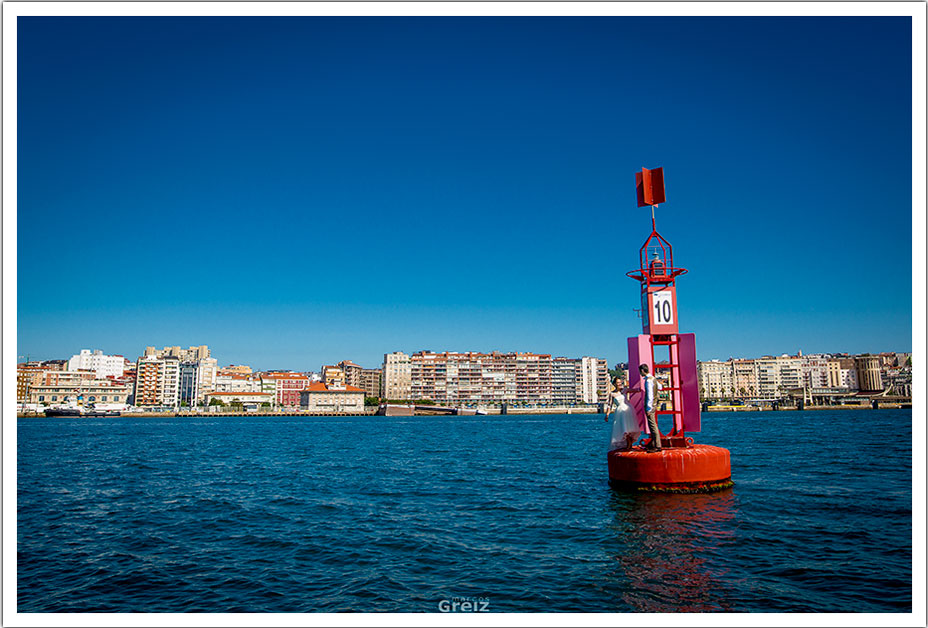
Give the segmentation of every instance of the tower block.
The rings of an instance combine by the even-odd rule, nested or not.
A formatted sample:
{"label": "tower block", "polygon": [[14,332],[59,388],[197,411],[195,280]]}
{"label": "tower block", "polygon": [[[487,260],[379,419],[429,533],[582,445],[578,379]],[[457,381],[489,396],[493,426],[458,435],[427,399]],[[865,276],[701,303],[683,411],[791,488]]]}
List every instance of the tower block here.
{"label": "tower block", "polygon": [[629,390],[640,394],[629,394],[628,402],[634,408],[642,434],[648,435],[645,445],[651,445],[653,440],[648,428],[645,407],[644,382],[639,371],[640,365],[647,365],[649,373],[663,381],[662,393],[654,402],[659,426],[670,418],[671,430],[660,437],[662,450],[651,453],[638,444],[629,449],[614,449],[607,454],[610,483],[617,488],[641,491],[706,492],[732,487],[729,450],[723,448],[695,443],[687,434],[701,431],[701,417],[696,362],[695,334],[679,332],[675,280],[688,271],[674,264],[672,245],[656,231],[655,209],[665,198],[663,170],[658,168],[636,173],[638,207],[651,206],[652,231],[639,251],[639,267],[625,274],[640,283],[642,334],[628,338]]}

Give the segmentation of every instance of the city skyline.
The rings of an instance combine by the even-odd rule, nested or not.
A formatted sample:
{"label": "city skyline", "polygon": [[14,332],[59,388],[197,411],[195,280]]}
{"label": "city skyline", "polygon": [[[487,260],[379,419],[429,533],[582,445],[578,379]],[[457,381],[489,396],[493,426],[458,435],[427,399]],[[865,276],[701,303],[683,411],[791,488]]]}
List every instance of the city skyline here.
{"label": "city skyline", "polygon": [[[128,356],[158,337],[179,344],[207,343],[231,363],[297,369],[347,357],[370,366],[394,349],[533,351],[626,361],[625,338],[640,332],[637,286],[625,277],[649,231],[648,212],[634,206],[633,174],[642,167],[665,167],[668,202],[657,210],[657,228],[674,246],[675,259],[691,272],[678,280],[681,330],[696,332],[700,360],[779,353],[912,351],[911,44],[909,18],[216,18],[19,18],[17,353],[45,360],[90,346]],[[903,261],[886,274],[884,260]]]}
{"label": "city skyline", "polygon": [[[568,353],[558,353],[530,348],[506,350],[498,349],[483,350],[473,349],[447,349],[424,347],[411,348],[394,348],[380,355],[380,360],[364,361],[348,355],[340,354],[310,365],[305,364],[299,367],[285,367],[273,364],[265,365],[247,359],[241,360],[218,360],[221,368],[240,365],[248,366],[257,371],[291,370],[295,372],[315,372],[323,366],[345,361],[351,361],[366,368],[378,368],[383,365],[385,355],[398,351],[410,354],[419,352],[456,354],[477,353],[489,354],[496,353],[519,353],[549,355],[553,357],[595,357],[607,360],[610,368],[616,364],[627,362],[627,358],[614,360],[608,356],[592,354]],[[769,357],[807,355],[855,355],[893,353],[911,353],[910,349],[895,350],[885,349],[875,351],[855,352],[834,350],[830,351],[807,352],[801,349],[769,352],[754,355],[740,354],[716,357],[699,357],[699,362],[722,361],[736,359],[754,360]],[[144,356],[145,348],[137,352],[115,352],[96,347],[83,346],[72,352],[59,352],[49,356],[42,356],[31,354],[18,355],[17,363],[63,360],[67,361],[71,356],[79,356],[82,350],[99,351],[105,355],[120,356],[132,362]],[[211,348],[210,353],[215,357],[224,354]],[[178,346],[183,347],[187,345],[156,345],[146,346],[162,347]]]}
{"label": "city skyline", "polygon": [[[611,373],[607,360],[591,356],[571,357],[524,352],[508,353],[397,351],[384,355],[381,368],[365,368],[349,359],[320,367],[318,371],[302,372],[256,369],[247,364],[223,367],[205,344],[186,348],[180,346],[148,347],[136,361],[86,348],[68,360],[23,363],[17,367],[17,404],[53,404],[84,393],[88,401],[153,408],[206,407],[221,405],[224,400],[242,401],[238,394],[247,395],[251,403],[292,408],[299,406],[323,411],[348,402],[356,410],[363,410],[362,399],[408,400],[428,400],[446,404],[537,403],[564,407],[602,402],[608,395],[610,376],[631,377],[635,369],[619,363]],[[816,397],[824,403],[870,396],[912,398],[912,353],[885,353],[859,356],[807,354],[692,362],[692,373],[700,388],[699,396],[703,401],[737,398],[769,401],[800,393],[811,401]],[[662,372],[658,378],[674,377],[672,373]]]}

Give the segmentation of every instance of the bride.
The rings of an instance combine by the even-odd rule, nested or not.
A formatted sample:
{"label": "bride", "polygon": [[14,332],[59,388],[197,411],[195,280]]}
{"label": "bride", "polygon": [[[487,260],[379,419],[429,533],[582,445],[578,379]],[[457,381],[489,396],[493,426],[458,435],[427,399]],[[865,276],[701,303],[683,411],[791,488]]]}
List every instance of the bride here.
{"label": "bride", "polygon": [[612,382],[613,388],[605,409],[606,415],[605,420],[609,421],[611,412],[613,420],[610,450],[617,449],[626,450],[631,448],[641,435],[635,410],[628,404],[623,393],[626,389],[621,386],[622,382],[619,377],[615,377]]}

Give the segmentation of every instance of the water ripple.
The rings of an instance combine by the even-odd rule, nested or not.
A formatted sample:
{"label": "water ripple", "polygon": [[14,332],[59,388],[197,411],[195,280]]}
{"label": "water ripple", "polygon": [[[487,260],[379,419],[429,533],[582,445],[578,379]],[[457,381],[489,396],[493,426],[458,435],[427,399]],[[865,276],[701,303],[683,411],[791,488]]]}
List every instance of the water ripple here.
{"label": "water ripple", "polygon": [[[911,608],[911,411],[869,411],[709,414],[699,440],[731,449],[735,489],[709,495],[630,495],[612,491],[607,485],[604,450],[609,428],[596,416],[222,418],[218,419],[21,419],[18,424],[18,610],[22,612],[255,612],[436,611],[440,599],[487,597],[490,611],[731,612],[756,611],[847,612],[909,612]],[[805,437],[812,432],[838,433],[843,437],[816,443]],[[866,452],[878,447],[887,463],[874,466]],[[877,443],[877,435],[901,431],[903,437]]]}

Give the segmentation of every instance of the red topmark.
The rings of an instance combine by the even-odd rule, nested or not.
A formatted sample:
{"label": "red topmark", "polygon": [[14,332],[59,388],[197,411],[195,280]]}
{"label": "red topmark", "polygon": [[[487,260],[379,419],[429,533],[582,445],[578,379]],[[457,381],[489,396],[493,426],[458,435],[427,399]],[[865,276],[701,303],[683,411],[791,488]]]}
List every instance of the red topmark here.
{"label": "red topmark", "polygon": [[636,174],[636,183],[638,207],[649,205],[653,206],[662,203],[666,201],[664,185],[664,180],[662,167],[651,170],[642,167],[642,172]]}

